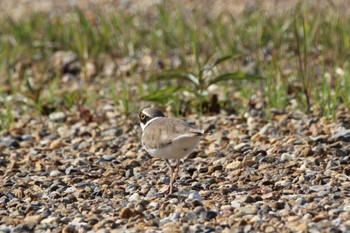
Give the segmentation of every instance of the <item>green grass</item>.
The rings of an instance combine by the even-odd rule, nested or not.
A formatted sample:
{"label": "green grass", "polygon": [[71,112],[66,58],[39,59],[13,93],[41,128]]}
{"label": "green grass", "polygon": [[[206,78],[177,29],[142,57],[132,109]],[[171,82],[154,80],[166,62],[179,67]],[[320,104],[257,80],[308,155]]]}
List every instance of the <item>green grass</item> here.
{"label": "green grass", "polygon": [[12,112],[11,101],[7,100],[5,100],[5,105],[2,109],[5,111],[0,111],[0,130],[7,130],[12,126],[10,125],[14,122],[14,118]]}
{"label": "green grass", "polygon": [[[99,99],[110,100],[118,110],[127,114],[146,104],[143,99],[163,105],[171,105],[176,113],[185,113],[190,106],[202,113],[202,103],[209,100],[212,93],[208,92],[213,80],[221,74],[232,73],[242,74],[242,80],[227,79],[222,83],[215,83],[224,99],[220,99],[219,103],[222,108],[233,108],[238,112],[247,110],[247,104],[253,95],[263,99],[266,113],[272,108],[283,109],[296,101],[298,108],[306,112],[319,111],[325,116],[335,118],[335,112],[340,103],[350,107],[350,96],[348,92],[350,86],[349,67],[350,35],[349,16],[331,7],[317,10],[311,9],[308,3],[301,2],[291,13],[284,15],[267,16],[260,10],[245,12],[242,17],[237,18],[225,12],[213,19],[199,11],[188,14],[182,7],[169,3],[159,5],[151,16],[140,13],[132,14],[122,12],[106,15],[102,14],[90,18],[77,8],[73,14],[53,18],[43,14],[36,14],[24,20],[16,21],[8,17],[0,19],[0,30],[2,34],[0,41],[0,70],[1,78],[0,92],[9,95],[26,97],[32,104],[26,105],[38,114],[47,114],[43,109],[54,111],[62,109],[68,110],[81,105],[94,109]],[[66,83],[61,79],[62,74],[52,72],[48,63],[56,50],[74,51],[78,56],[83,68],[90,61],[94,61],[98,70],[97,77],[87,77],[83,71],[78,78]],[[241,54],[238,58],[230,60],[213,69],[213,73],[205,73],[208,58],[214,55],[219,58],[229,54]],[[152,82],[152,77],[180,71],[193,75],[198,82],[179,80],[169,80],[169,75]],[[129,68],[124,69],[117,65],[118,71],[105,78],[101,73],[106,62],[105,56]],[[14,121],[2,102],[1,112],[2,128],[7,128]],[[141,60],[145,56],[151,57],[151,65],[144,65]],[[248,77],[263,77],[263,80],[251,82]],[[239,92],[242,99],[236,97]]]}

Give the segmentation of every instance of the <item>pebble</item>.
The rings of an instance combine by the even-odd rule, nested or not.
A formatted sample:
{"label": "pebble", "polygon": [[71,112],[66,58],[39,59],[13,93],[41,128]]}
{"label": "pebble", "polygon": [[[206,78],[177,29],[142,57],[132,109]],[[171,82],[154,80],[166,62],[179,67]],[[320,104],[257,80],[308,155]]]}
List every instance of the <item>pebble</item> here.
{"label": "pebble", "polygon": [[109,162],[114,160],[115,158],[116,160],[116,156],[112,154],[113,155],[104,155],[101,159],[101,161],[105,161]]}
{"label": "pebble", "polygon": [[65,114],[62,112],[54,112],[50,114],[49,117],[50,121],[55,122],[61,123],[65,122],[66,118]]}
{"label": "pebble", "polygon": [[66,189],[65,192],[65,193],[70,194],[70,193],[74,193],[77,189],[76,187],[70,187]]}
{"label": "pebble", "polygon": [[187,200],[198,200],[202,201],[203,199],[200,194],[197,193],[199,192],[191,192],[188,196]]}
{"label": "pebble", "polygon": [[236,215],[251,215],[256,214],[258,210],[256,206],[254,205],[247,205],[245,206],[239,207],[234,210],[236,211],[234,211]]}
{"label": "pebble", "polygon": [[53,150],[61,148],[67,145],[64,143],[59,139],[56,140],[52,141],[49,146],[51,150],[52,148]]}
{"label": "pebble", "polygon": [[80,64],[78,61],[78,56],[75,52],[71,51],[58,50],[50,57],[49,62],[51,69],[57,73],[72,73],[74,74],[81,70]]}
{"label": "pebble", "polygon": [[242,166],[242,162],[238,161],[233,161],[235,162],[232,162],[227,165],[226,164],[226,169],[236,170],[237,169],[241,167]]}
{"label": "pebble", "polygon": [[123,133],[121,129],[119,128],[111,128],[113,129],[109,129],[101,132],[101,136],[105,137],[106,136],[119,136]]}
{"label": "pebble", "polygon": [[269,123],[267,124],[260,129],[259,134],[262,135],[272,135],[277,133],[277,129],[273,124]]}
{"label": "pebble", "polygon": [[177,198],[173,198],[169,200],[169,203],[175,205],[179,203],[179,199]]}
{"label": "pebble", "polygon": [[41,222],[41,224],[46,224],[50,225],[56,222],[59,222],[60,219],[57,217],[50,217],[43,219]]}
{"label": "pebble", "polygon": [[336,156],[340,157],[344,157],[348,155],[349,154],[345,151],[340,149],[337,149],[335,153]]}
{"label": "pebble", "polygon": [[50,177],[56,177],[62,175],[62,173],[61,172],[57,170],[54,170],[50,172]]}
{"label": "pebble", "polygon": [[30,134],[24,134],[26,135],[22,135],[21,138],[23,141],[33,141],[34,139],[34,137]]}
{"label": "pebble", "polygon": [[6,138],[4,139],[0,139],[0,146],[3,146],[11,148],[19,148],[20,146],[20,145],[17,140],[10,138]]}
{"label": "pebble", "polygon": [[239,144],[235,146],[234,145],[234,150],[239,151],[243,150],[243,148],[247,147],[245,148],[249,147],[249,144],[245,143],[241,143]]}
{"label": "pebble", "polygon": [[128,199],[129,202],[136,202],[140,200],[140,195],[137,193],[133,193]]}
{"label": "pebble", "polygon": [[284,181],[279,181],[275,183],[275,185],[280,186],[281,186],[289,188],[292,186],[292,182],[288,181],[286,181],[282,180]]}
{"label": "pebble", "polygon": [[330,189],[330,187],[326,185],[313,185],[315,186],[311,186],[308,188],[312,191],[317,192],[325,191]]}
{"label": "pebble", "polygon": [[120,212],[119,216],[121,217],[119,218],[125,218],[127,219],[133,216],[133,212],[130,208],[127,207],[123,208]]}
{"label": "pebble", "polygon": [[237,199],[236,197],[236,201],[240,203],[252,203],[256,202],[255,198],[249,195],[246,195]]}
{"label": "pebble", "polygon": [[185,219],[188,221],[196,220],[197,218],[197,214],[193,212],[186,212],[185,215]]}
{"label": "pebble", "polygon": [[175,213],[174,212],[170,218],[170,221],[174,222],[178,222],[180,219],[180,214],[176,212]]}
{"label": "pebble", "polygon": [[241,207],[241,203],[236,201],[232,201],[231,204],[231,205],[233,208],[237,208]]}
{"label": "pebble", "polygon": [[350,142],[350,129],[341,129],[337,131],[333,134],[333,139],[336,141],[341,141]]}
{"label": "pebble", "polygon": [[217,212],[213,211],[209,210],[211,211],[207,211],[206,213],[206,217],[204,218],[208,221],[209,221],[217,217],[218,213],[217,215]]}

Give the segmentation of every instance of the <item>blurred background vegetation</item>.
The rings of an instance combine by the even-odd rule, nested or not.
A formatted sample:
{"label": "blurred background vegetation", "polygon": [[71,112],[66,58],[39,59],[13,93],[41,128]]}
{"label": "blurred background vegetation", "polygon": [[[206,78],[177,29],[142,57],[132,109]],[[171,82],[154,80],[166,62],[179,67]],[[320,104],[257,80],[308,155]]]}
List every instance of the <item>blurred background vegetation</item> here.
{"label": "blurred background vegetation", "polygon": [[108,105],[125,114],[138,112],[142,106],[153,104],[170,107],[175,114],[199,113],[203,114],[234,113],[238,114],[249,111],[268,115],[271,110],[286,111],[299,110],[337,120],[337,109],[350,109],[350,85],[349,68],[350,46],[350,14],[343,5],[333,1],[299,1],[283,1],[286,6],[269,1],[234,1],[223,1],[224,5],[215,1],[157,1],[144,7],[133,8],[132,0],[127,6],[120,1],[107,11],[82,9],[78,6],[70,7],[62,13],[55,10],[28,13],[18,18],[12,11],[2,10],[0,18],[0,118],[1,129],[9,128],[13,122],[23,116],[48,115],[53,112],[66,111],[90,112],[98,115],[98,110]]}

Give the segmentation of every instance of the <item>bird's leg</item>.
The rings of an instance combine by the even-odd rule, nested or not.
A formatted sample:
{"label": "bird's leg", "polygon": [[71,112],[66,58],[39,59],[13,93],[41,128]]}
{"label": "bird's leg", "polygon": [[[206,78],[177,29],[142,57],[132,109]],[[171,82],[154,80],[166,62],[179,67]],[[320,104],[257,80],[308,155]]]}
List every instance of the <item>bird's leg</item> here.
{"label": "bird's leg", "polygon": [[174,180],[173,177],[174,177],[173,174],[174,174],[173,169],[168,159],[165,159],[166,164],[170,171],[170,182],[168,186],[166,192],[165,190],[164,194],[171,194],[172,192],[172,188]]}
{"label": "bird's leg", "polygon": [[181,161],[182,160],[178,159],[177,162],[174,173],[173,180],[175,181],[177,178],[179,172],[179,168]]}

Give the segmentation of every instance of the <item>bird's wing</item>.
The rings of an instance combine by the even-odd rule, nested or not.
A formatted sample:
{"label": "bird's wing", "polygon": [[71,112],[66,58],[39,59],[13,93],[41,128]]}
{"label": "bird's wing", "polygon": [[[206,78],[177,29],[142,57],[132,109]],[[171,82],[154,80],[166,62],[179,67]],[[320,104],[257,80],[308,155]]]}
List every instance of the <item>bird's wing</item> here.
{"label": "bird's wing", "polygon": [[[147,130],[143,132],[143,143],[148,145],[152,148],[161,148],[171,143],[175,140],[185,138],[189,138],[199,136],[205,133],[201,130],[195,129],[185,122],[181,120],[177,119],[169,118],[161,118],[152,123],[148,126]],[[157,122],[157,124],[153,123]]]}

